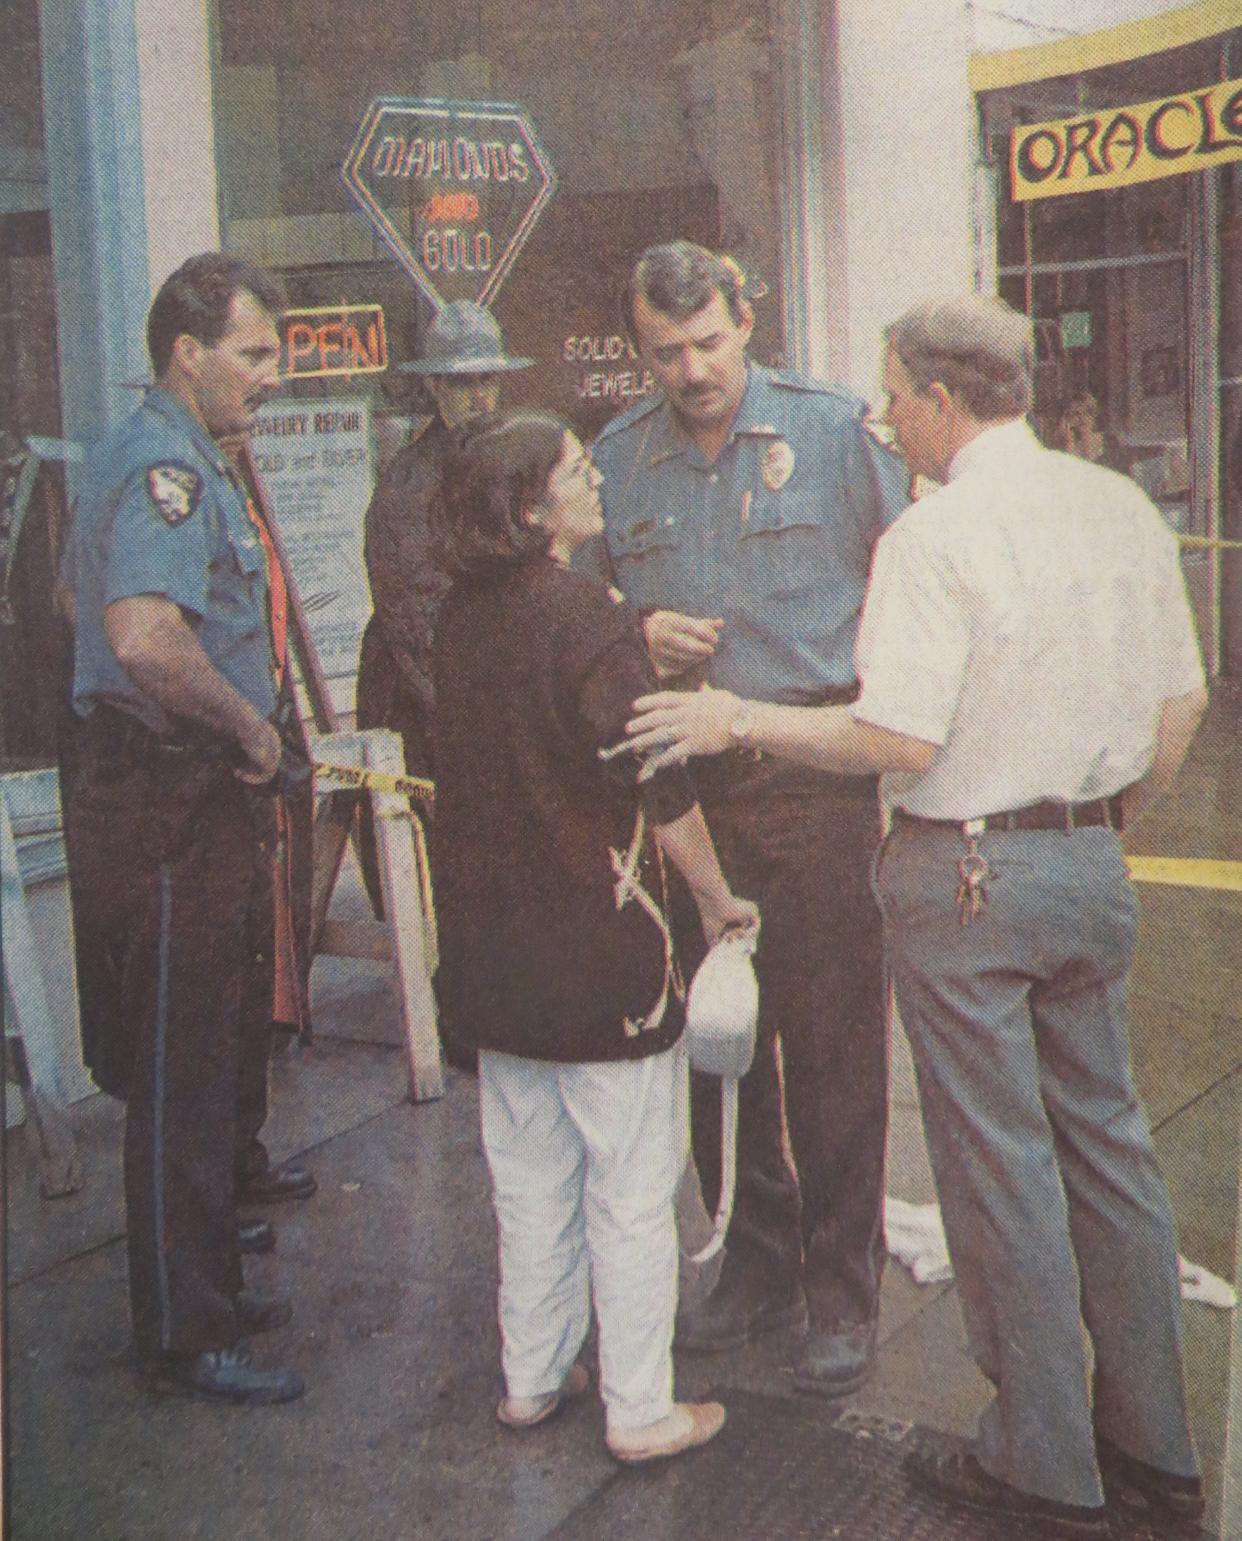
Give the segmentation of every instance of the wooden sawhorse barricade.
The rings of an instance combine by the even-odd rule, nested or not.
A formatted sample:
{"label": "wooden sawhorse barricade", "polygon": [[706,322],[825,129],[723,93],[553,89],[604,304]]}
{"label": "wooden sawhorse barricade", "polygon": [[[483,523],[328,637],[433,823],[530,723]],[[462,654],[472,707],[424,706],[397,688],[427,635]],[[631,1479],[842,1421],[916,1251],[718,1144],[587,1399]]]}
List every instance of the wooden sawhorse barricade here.
{"label": "wooden sawhorse barricade", "polygon": [[[444,1093],[444,1075],[432,982],[437,960],[434,909],[423,825],[404,794],[383,790],[363,791],[371,798],[386,920],[341,921],[332,919],[327,911],[353,821],[354,793],[332,790],[324,801],[315,825],[315,867],[311,950],[317,955],[391,961],[395,967],[403,1014],[411,1101],[438,1099]],[[401,737],[387,728],[318,734],[310,742],[316,764],[336,766],[347,772],[375,771],[388,778],[405,775]],[[349,811],[349,819],[336,818],[331,807],[339,799]]]}
{"label": "wooden sawhorse barricade", "polygon": [[[332,817],[332,802],[347,799],[352,816],[354,793],[331,789],[322,800],[315,827],[315,881],[316,953],[388,961],[395,967],[402,1009],[411,1101],[439,1099],[445,1087],[432,981],[436,963],[434,914],[422,827],[402,794],[383,791],[363,792],[371,797],[387,921],[333,921],[327,912],[351,823]],[[14,835],[9,801],[14,794],[23,807],[22,784],[55,776],[54,771],[22,773],[0,779],[0,871],[3,905],[4,1040],[5,1076],[20,1088],[29,1128],[38,1144],[41,1194],[48,1199],[80,1190],[83,1177],[58,1057],[56,1025],[49,1002],[45,968],[73,968],[71,956],[48,959],[41,954],[27,904],[26,885]],[[312,743],[319,763],[398,776],[405,774],[401,740],[387,729],[319,735]]]}

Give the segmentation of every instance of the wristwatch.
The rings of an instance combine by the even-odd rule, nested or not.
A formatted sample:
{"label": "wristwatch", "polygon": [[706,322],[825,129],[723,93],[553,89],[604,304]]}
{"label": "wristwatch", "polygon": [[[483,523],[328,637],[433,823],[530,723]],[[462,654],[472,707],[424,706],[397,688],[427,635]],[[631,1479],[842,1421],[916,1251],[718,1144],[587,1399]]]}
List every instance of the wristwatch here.
{"label": "wristwatch", "polygon": [[754,749],[754,736],[758,726],[753,708],[750,703],[742,701],[729,724],[729,735],[733,745],[738,748]]}

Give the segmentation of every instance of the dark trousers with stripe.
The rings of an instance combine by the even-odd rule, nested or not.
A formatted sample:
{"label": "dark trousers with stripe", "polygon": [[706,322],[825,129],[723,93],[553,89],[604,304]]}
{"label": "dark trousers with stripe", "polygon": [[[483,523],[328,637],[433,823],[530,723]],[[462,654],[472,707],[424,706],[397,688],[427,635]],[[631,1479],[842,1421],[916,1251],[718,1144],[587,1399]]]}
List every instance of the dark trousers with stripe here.
{"label": "dark trousers with stripe", "polygon": [[[775,1297],[803,1284],[812,1322],[818,1329],[869,1321],[876,1313],[885,1254],[882,1229],[888,1076],[880,915],[870,888],[870,863],[880,837],[876,785],[872,778],[846,778],[733,756],[694,765],[701,802],[725,873],[734,891],[758,903],[763,921],[755,962],[760,998],[759,1036],[754,1063],[740,1084],[736,1200],[720,1284]],[[709,1210],[716,1205],[720,1166],[720,1092],[717,1078],[695,1075],[692,1079],[693,1146]],[[683,908],[677,927],[683,966],[691,973],[703,951],[701,929]]]}
{"label": "dark trousers with stripe", "polygon": [[127,1103],[124,1161],[131,1305],[138,1354],[191,1354],[232,1345],[237,1340],[236,1297],[242,1282],[235,1227],[235,1174],[240,1066],[266,1057],[272,998],[274,804],[269,795],[244,785],[218,756],[166,744],[139,728],[119,734],[107,715],[80,735],[78,764],[65,818],[84,1031],[88,1054],[114,1071]]}

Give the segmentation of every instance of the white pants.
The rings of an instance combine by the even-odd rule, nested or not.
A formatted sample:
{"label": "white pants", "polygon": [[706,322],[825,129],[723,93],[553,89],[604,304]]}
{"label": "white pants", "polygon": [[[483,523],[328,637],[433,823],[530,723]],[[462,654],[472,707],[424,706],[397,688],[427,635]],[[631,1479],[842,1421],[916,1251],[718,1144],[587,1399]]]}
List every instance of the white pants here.
{"label": "white pants", "polygon": [[679,1047],[641,1060],[612,1063],[558,1064],[484,1051],[479,1054],[481,1125],[498,1222],[500,1263],[499,1316],[506,1387],[512,1397],[538,1397],[558,1389],[576,1358],[588,1331],[592,1293],[598,1322],[601,1391],[610,1432],[638,1428],[664,1418],[673,1408],[672,1337],[677,1294],[678,1253],[673,1199],[684,1164],[684,1051]]}

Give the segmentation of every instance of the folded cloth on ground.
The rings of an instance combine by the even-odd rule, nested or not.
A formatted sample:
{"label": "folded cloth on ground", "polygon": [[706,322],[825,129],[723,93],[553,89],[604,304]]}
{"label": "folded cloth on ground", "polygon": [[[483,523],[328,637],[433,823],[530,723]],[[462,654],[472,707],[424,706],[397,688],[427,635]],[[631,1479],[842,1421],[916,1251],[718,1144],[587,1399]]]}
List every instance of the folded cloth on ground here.
{"label": "folded cloth on ground", "polygon": [[889,1196],[885,1199],[884,1221],[887,1250],[910,1270],[916,1281],[921,1284],[942,1282],[952,1279],[953,1273],[938,1204],[915,1204]]}
{"label": "folded cloth on ground", "polygon": [[[952,1279],[953,1272],[938,1204],[914,1204],[889,1196],[885,1200],[885,1233],[887,1250],[910,1270],[919,1284],[945,1282]],[[1237,1304],[1237,1292],[1228,1282],[1179,1256],[1179,1270],[1182,1297],[1221,1309],[1234,1309]]]}
{"label": "folded cloth on ground", "polygon": [[1179,1255],[1179,1270],[1181,1285],[1181,1294],[1184,1299],[1198,1301],[1220,1309],[1231,1310],[1237,1307],[1237,1291],[1227,1281],[1213,1274],[1200,1265],[1194,1264]]}

